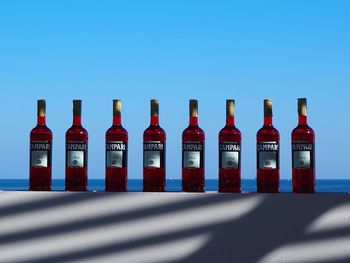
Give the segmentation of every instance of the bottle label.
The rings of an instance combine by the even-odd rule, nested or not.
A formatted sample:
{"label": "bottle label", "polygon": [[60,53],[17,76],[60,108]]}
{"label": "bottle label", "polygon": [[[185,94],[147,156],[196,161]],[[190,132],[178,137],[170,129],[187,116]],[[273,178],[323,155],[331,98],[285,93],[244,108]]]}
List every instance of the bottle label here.
{"label": "bottle label", "polygon": [[238,169],[240,166],[240,159],[241,145],[240,143],[232,142],[220,142],[219,145],[219,167],[224,169],[229,168]]}
{"label": "bottle label", "polygon": [[313,142],[299,141],[295,141],[297,142],[292,142],[292,164],[293,168],[313,168],[314,166],[314,144]]}
{"label": "bottle label", "polygon": [[143,144],[143,158],[144,168],[164,168],[165,164],[165,142],[157,141],[145,141]]}
{"label": "bottle label", "polygon": [[109,141],[107,142],[106,143],[106,167],[111,168],[120,168],[127,167],[127,144],[126,142],[118,141]]}
{"label": "bottle label", "polygon": [[258,142],[257,145],[257,167],[261,169],[279,169],[279,143],[277,142]]}
{"label": "bottle label", "polygon": [[51,165],[51,142],[47,141],[32,141],[30,144],[30,163],[31,167],[40,167],[44,168],[52,166]]}
{"label": "bottle label", "polygon": [[72,141],[66,143],[66,166],[69,168],[82,168],[87,166],[87,160],[86,156],[87,152],[87,143],[85,142],[78,142]]}
{"label": "bottle label", "polygon": [[196,142],[188,141],[183,143],[183,168],[204,168],[204,143],[200,142]]}

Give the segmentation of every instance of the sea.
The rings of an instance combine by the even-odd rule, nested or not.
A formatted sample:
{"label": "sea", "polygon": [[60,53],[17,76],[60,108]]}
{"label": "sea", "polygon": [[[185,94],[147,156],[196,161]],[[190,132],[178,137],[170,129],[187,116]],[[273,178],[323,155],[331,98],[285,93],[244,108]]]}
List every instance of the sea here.
{"label": "sea", "polygon": [[[350,193],[350,180],[329,180],[325,179],[316,181],[316,192],[333,192]],[[28,180],[24,179],[0,179],[0,191],[26,191],[29,187]],[[88,179],[88,190],[97,192],[104,191],[105,184],[105,180],[99,179]],[[168,179],[166,182],[166,192],[181,192],[181,180],[177,179]],[[128,192],[142,192],[142,179],[128,179]],[[256,192],[256,180],[244,179],[246,180],[242,180],[242,192]],[[207,179],[205,182],[205,191],[210,192],[218,192],[218,180],[214,179]],[[292,188],[292,184],[291,180],[280,180],[280,192],[291,192]],[[57,191],[64,191],[64,186],[65,184],[63,179],[54,179],[52,183],[52,190]]]}

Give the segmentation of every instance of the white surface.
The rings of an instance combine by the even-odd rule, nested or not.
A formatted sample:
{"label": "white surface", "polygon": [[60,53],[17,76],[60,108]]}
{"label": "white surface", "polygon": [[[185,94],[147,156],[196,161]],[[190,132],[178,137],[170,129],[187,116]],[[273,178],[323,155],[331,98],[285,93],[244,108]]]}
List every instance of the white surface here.
{"label": "white surface", "polygon": [[350,196],[346,194],[326,194],[304,195],[282,194],[221,194],[213,193],[197,194],[175,193],[83,193],[45,192],[1,192],[0,197],[0,262],[183,262],[346,262],[350,262]]}

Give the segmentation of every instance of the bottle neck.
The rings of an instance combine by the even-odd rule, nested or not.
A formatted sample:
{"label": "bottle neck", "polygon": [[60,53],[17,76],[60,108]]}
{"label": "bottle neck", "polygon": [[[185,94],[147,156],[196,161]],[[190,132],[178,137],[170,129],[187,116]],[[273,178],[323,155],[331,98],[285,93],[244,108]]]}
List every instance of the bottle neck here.
{"label": "bottle neck", "polygon": [[189,123],[190,126],[198,126],[198,117],[196,117],[190,116]]}
{"label": "bottle neck", "polygon": [[158,126],[159,124],[159,116],[151,116],[150,123],[151,126]]}
{"label": "bottle neck", "polygon": [[121,116],[113,116],[113,126],[120,126],[121,124]]}
{"label": "bottle neck", "polygon": [[38,116],[37,119],[37,125],[44,126],[46,125],[46,116]]}
{"label": "bottle neck", "polygon": [[81,116],[73,116],[73,125],[76,126],[81,126]]}
{"label": "bottle neck", "polygon": [[270,116],[265,116],[264,119],[264,126],[272,126],[272,117]]}
{"label": "bottle neck", "polygon": [[235,121],[233,116],[227,116],[226,119],[226,126],[234,126],[235,125]]}
{"label": "bottle neck", "polygon": [[299,115],[298,124],[301,125],[307,125],[307,116],[301,115]]}

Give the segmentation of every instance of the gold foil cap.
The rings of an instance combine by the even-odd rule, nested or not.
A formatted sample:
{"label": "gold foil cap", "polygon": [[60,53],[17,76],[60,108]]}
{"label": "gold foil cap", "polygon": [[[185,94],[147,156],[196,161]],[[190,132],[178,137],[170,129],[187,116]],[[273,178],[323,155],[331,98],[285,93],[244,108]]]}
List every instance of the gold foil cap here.
{"label": "gold foil cap", "polygon": [[229,117],[234,117],[234,112],[235,100],[231,99],[227,99],[226,102],[226,116]]}
{"label": "gold foil cap", "polygon": [[301,116],[307,116],[307,99],[305,98],[299,98],[298,101],[298,114]]}
{"label": "gold foil cap", "polygon": [[76,116],[81,116],[82,101],[80,100],[73,100],[73,115]]}
{"label": "gold foil cap", "polygon": [[267,117],[271,117],[273,116],[272,109],[272,99],[265,99],[264,102],[264,116]]}
{"label": "gold foil cap", "polygon": [[45,117],[46,113],[46,101],[43,99],[41,99],[37,101],[37,115],[40,117]]}
{"label": "gold foil cap", "polygon": [[151,116],[159,116],[159,103],[158,99],[153,99],[150,101],[151,107]]}
{"label": "gold foil cap", "polygon": [[192,99],[189,102],[189,107],[190,117],[198,117],[198,100]]}
{"label": "gold foil cap", "polygon": [[121,111],[122,105],[121,100],[117,99],[113,100],[113,116],[121,116]]}

